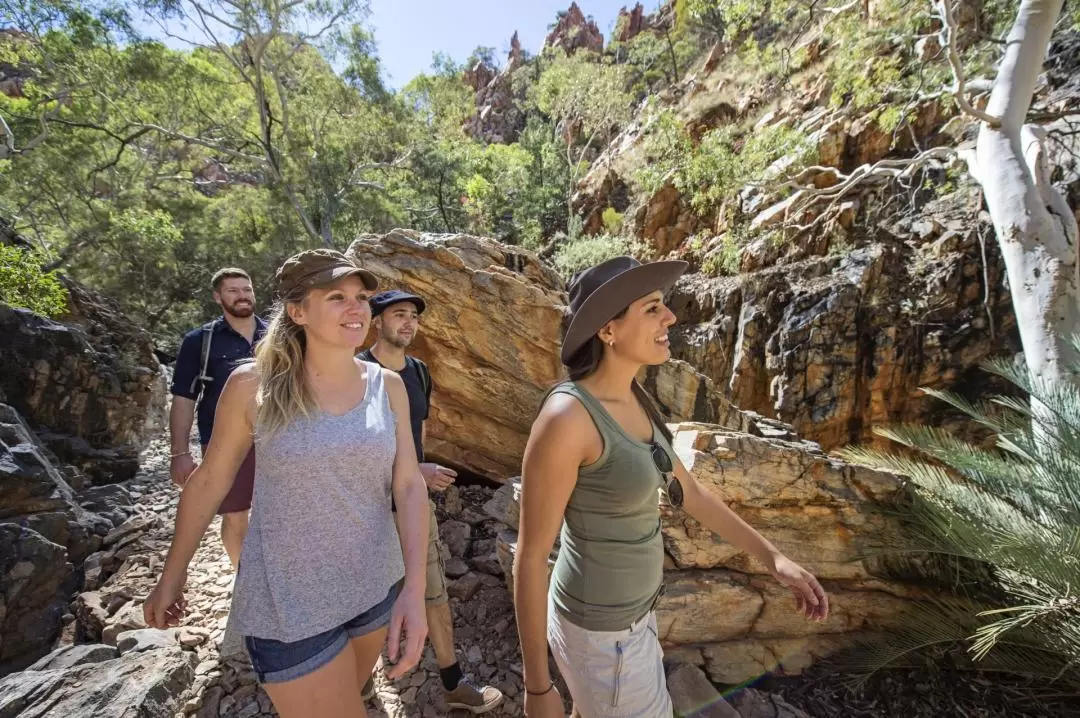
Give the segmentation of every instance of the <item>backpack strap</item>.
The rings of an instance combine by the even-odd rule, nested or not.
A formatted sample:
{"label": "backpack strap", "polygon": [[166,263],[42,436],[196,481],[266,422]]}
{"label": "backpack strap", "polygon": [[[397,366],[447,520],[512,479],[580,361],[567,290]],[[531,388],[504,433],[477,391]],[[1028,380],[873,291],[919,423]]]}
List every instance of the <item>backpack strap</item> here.
{"label": "backpack strap", "polygon": [[198,385],[198,395],[196,399],[196,404],[201,400],[206,384],[213,381],[213,378],[207,374],[208,365],[212,341],[212,337],[215,321],[212,321],[202,326],[202,338],[200,360],[200,370],[199,375],[194,378],[190,387],[190,391],[194,393]]}

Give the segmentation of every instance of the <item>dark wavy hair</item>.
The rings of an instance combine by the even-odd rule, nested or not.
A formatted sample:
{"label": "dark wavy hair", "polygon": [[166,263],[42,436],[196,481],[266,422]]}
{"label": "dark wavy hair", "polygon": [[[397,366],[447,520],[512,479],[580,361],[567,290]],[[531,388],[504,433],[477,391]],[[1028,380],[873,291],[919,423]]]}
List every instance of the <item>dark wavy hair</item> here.
{"label": "dark wavy hair", "polygon": [[[579,350],[572,355],[565,364],[570,381],[578,381],[592,375],[598,368],[603,356],[603,343],[595,333]],[[659,429],[669,443],[674,439],[666,422],[655,403],[641,384],[635,379],[632,384],[633,392],[646,411],[650,419]],[[568,307],[562,317],[562,334],[564,340],[573,316]],[[611,319],[621,319],[630,307],[625,307]]]}

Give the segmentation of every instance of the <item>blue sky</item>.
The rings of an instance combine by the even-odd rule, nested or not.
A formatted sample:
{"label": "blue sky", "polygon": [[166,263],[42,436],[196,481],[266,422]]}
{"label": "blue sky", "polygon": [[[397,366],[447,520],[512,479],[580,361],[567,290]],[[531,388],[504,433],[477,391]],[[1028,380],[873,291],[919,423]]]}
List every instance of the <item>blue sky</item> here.
{"label": "blue sky", "polygon": [[[373,29],[387,84],[397,90],[418,74],[429,70],[434,52],[443,52],[459,63],[464,61],[477,46],[493,47],[499,63],[505,62],[511,36],[517,30],[523,49],[533,53],[538,52],[558,12],[569,8],[571,0],[369,0],[371,9],[368,25]],[[586,16],[591,16],[607,42],[610,38],[620,7],[633,7],[635,0],[578,0],[578,5]],[[137,23],[140,30],[178,48],[191,47],[176,37],[165,37],[161,26],[143,17]],[[167,26],[170,33],[186,39],[204,39],[194,28],[185,28],[171,21]],[[658,0],[641,0],[646,13],[651,13],[661,4]]]}
{"label": "blue sky", "polygon": [[[371,0],[371,17],[369,23],[373,27],[380,56],[389,85],[398,89],[416,75],[429,69],[433,53],[440,50],[461,63],[476,46],[493,46],[497,60],[504,63],[512,34],[517,30],[523,49],[534,53],[538,52],[557,13],[570,7],[570,0]],[[620,8],[634,5],[633,0],[578,0],[578,5],[586,16],[591,15],[607,42]],[[657,0],[643,0],[646,13],[654,11],[658,4]]]}

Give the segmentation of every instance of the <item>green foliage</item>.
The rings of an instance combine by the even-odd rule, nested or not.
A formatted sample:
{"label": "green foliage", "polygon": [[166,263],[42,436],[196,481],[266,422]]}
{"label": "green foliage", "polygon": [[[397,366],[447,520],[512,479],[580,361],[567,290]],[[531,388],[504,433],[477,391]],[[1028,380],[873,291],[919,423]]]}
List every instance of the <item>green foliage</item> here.
{"label": "green foliage", "polygon": [[694,147],[688,132],[673,110],[667,109],[656,111],[654,102],[645,110],[653,116],[644,137],[643,147],[645,158],[633,176],[634,181],[647,194],[654,194],[666,184],[672,182],[693,155]]}
{"label": "green foliage", "polygon": [[[884,647],[879,646],[870,661],[876,666],[925,647],[965,643],[972,658],[983,668],[1011,671],[1076,690],[1080,685],[1080,603],[1075,596],[1080,574],[1080,388],[1070,383],[1049,383],[1032,377],[1028,372],[1000,359],[986,366],[1030,397],[1030,402],[1013,396],[996,395],[974,405],[951,393],[923,390],[959,411],[993,435],[993,448],[971,445],[942,430],[909,425],[875,432],[916,452],[916,456],[854,447],[843,452],[847,459],[909,476],[913,488],[908,541],[897,549],[948,558],[953,568],[983,566],[989,569],[978,590],[950,601],[927,602]],[[966,575],[959,569],[953,578]]]}
{"label": "green foliage", "polygon": [[734,128],[724,127],[706,133],[681,175],[677,176],[676,186],[681,190],[694,189],[691,202],[695,209],[704,212],[713,209],[750,181],[762,177],[768,167],[782,157],[794,167],[803,167],[812,156],[813,147],[805,135],[786,125],[774,125],[751,133],[743,139]]}
{"label": "green foliage", "polygon": [[747,183],[761,178],[769,167],[783,157],[787,171],[803,167],[814,159],[814,146],[804,134],[786,125],[775,125],[746,133],[738,127],[724,126],[711,130],[703,135],[699,144],[695,147],[688,132],[671,111],[664,110],[649,127],[644,146],[649,162],[635,174],[634,179],[648,193],[653,194],[669,182],[684,195],[688,195],[695,210],[704,213],[714,210]]}
{"label": "green foliage", "polygon": [[554,266],[560,274],[568,279],[576,272],[617,256],[630,254],[630,242],[625,238],[607,235],[595,235],[597,236],[584,237],[564,243],[556,253],[553,259]]}
{"label": "green foliage", "polygon": [[607,234],[614,235],[618,235],[623,227],[624,216],[612,207],[608,207],[602,212],[601,219],[604,227]]}
{"label": "green foliage", "polygon": [[[511,74],[511,97],[525,121],[516,142],[485,144],[465,129],[477,110],[475,93],[463,82],[463,70],[479,61],[494,65],[494,50],[479,46],[462,64],[437,54],[430,69],[395,92],[385,82],[366,0],[271,3],[255,0],[151,0],[127,5],[113,0],[28,0],[4,5],[5,25],[25,32],[8,34],[0,45],[0,62],[18,70],[22,93],[0,93],[0,114],[14,133],[16,150],[0,167],[0,217],[64,272],[111,295],[166,346],[213,308],[204,286],[210,273],[227,263],[250,270],[262,297],[277,262],[299,249],[321,244],[342,247],[357,233],[407,226],[427,231],[479,233],[535,249],[567,237],[564,261],[592,245],[578,246],[580,219],[570,211],[571,198],[590,165],[645,104],[645,160],[630,177],[636,192],[650,194],[671,183],[706,221],[750,182],[776,181],[814,159],[807,140],[790,127],[722,126],[692,138],[674,110],[658,111],[656,94],[689,77],[702,51],[719,41],[740,68],[733,85],[763,81],[775,97],[807,58],[805,38],[821,37],[820,58],[832,84],[832,102],[875,111],[884,131],[903,132],[914,93],[933,93],[951,81],[944,57],[920,64],[912,59],[916,32],[927,33],[930,3],[881,0],[869,24],[855,8],[825,21],[820,4],[781,0],[679,0],[674,28],[648,31],[597,54],[548,52],[524,62]],[[139,36],[132,30],[180,18],[197,44],[181,51]],[[744,237],[735,213],[729,239],[706,260],[711,272],[735,272]],[[1001,47],[977,41],[962,56],[971,78],[991,74]],[[985,2],[986,32],[1000,36],[1012,20],[1016,2]],[[628,231],[620,214],[610,207],[602,219],[610,246]],[[210,37],[201,20],[205,10],[231,25],[227,38]],[[688,104],[672,91],[673,107],[685,110]],[[136,8],[150,14],[134,24]]]}
{"label": "green foliage", "polygon": [[737,275],[740,269],[741,249],[740,244],[732,232],[722,237],[718,247],[711,251],[702,261],[702,270],[707,276]]}
{"label": "green foliage", "polygon": [[698,51],[698,47],[688,32],[678,27],[671,31],[656,32],[648,31],[640,33],[629,41],[624,43],[613,40],[606,51],[614,55],[617,63],[625,65],[628,71],[630,92],[637,98],[678,82],[682,79]]}
{"label": "green foliage", "polygon": [[592,53],[580,51],[568,56],[559,56],[544,69],[534,89],[534,101],[539,109],[564,127],[572,145],[576,133],[569,131],[572,123],[580,126],[580,134],[586,141],[586,147],[590,147],[602,136],[629,120],[633,99],[625,89],[627,82],[626,68],[606,63]]}
{"label": "green foliage", "polygon": [[0,302],[19,308],[24,308],[47,317],[54,317],[64,313],[67,305],[67,293],[56,277],[55,272],[48,272],[43,269],[43,258],[35,252],[18,247],[0,244]]}

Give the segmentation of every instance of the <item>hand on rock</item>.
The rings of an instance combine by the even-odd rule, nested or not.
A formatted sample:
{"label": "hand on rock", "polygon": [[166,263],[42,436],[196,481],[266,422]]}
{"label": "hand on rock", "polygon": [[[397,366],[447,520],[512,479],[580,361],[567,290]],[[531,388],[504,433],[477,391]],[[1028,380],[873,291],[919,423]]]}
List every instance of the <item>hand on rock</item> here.
{"label": "hand on rock", "polygon": [[785,556],[781,555],[776,559],[772,572],[773,576],[782,584],[790,588],[794,594],[797,610],[804,614],[806,618],[820,622],[827,619],[829,607],[827,596],[817,579],[809,572]]}
{"label": "hand on rock", "polygon": [[148,627],[163,629],[179,625],[187,607],[186,599],[183,594],[183,587],[186,579],[175,583],[162,576],[149,595],[143,605],[143,615],[144,621]]}

